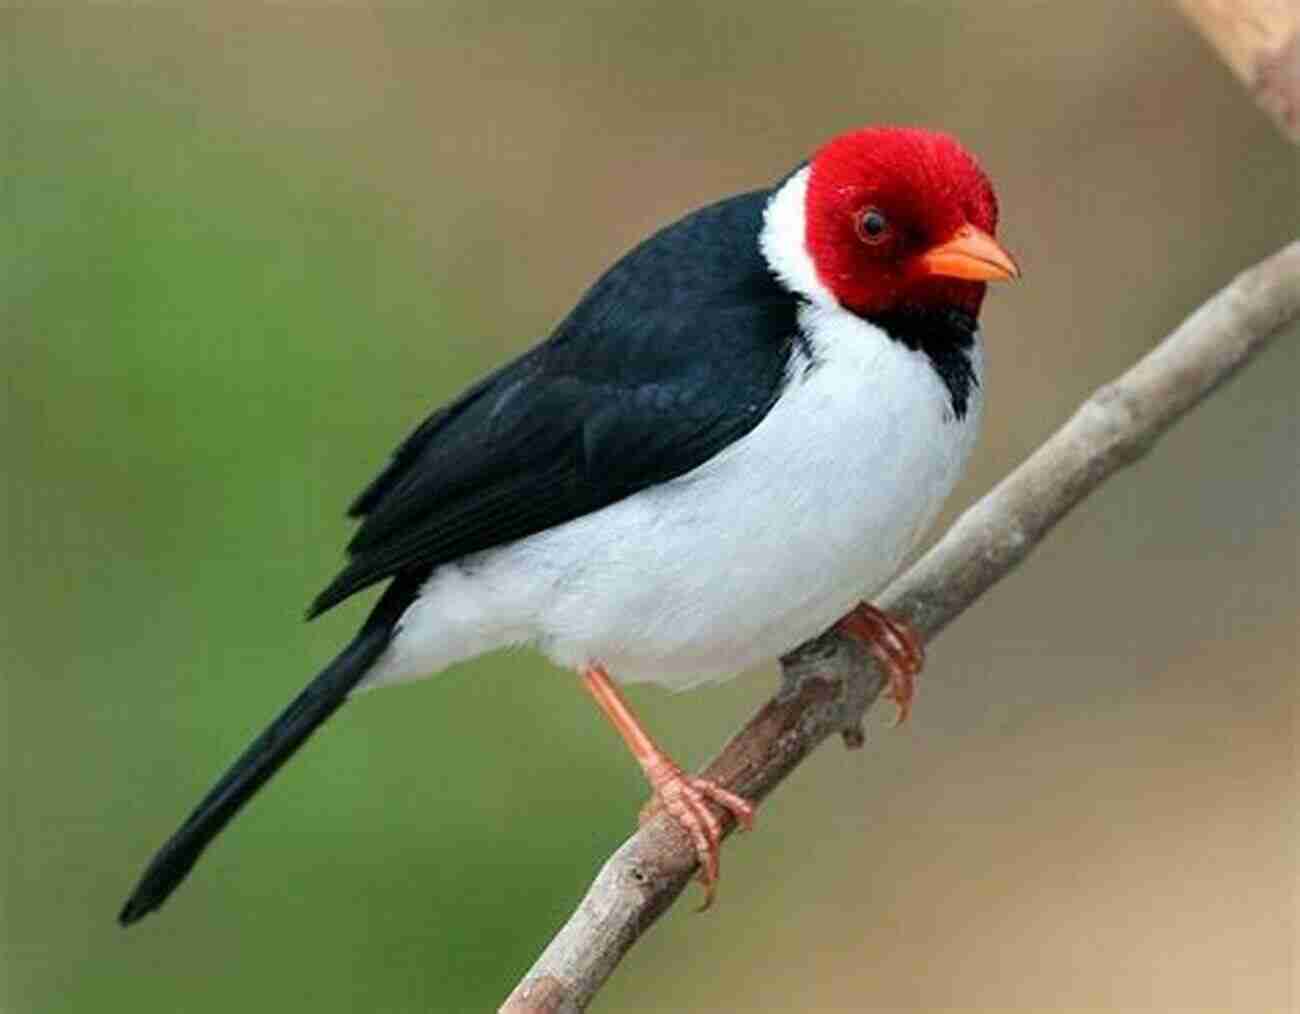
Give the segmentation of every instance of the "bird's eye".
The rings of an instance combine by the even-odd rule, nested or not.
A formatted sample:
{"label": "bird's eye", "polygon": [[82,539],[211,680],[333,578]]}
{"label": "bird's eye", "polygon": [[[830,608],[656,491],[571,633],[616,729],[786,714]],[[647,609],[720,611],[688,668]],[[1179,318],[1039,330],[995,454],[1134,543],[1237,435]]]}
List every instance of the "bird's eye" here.
{"label": "bird's eye", "polygon": [[859,216],[857,224],[857,233],[862,241],[869,244],[878,244],[885,239],[889,231],[889,225],[884,215],[877,209],[873,207],[867,209]]}

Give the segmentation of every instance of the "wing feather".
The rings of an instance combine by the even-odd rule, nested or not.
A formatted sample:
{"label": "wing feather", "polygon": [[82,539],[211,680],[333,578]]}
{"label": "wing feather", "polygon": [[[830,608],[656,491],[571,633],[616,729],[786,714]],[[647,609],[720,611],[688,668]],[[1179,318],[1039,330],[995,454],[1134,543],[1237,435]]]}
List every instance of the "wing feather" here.
{"label": "wing feather", "polygon": [[349,513],[364,519],[348,546],[349,562],[309,608],[313,617],[365,587],[395,575],[420,571],[545,530],[693,469],[758,424],[780,392],[797,334],[797,301],[773,278],[757,246],[767,192],[754,192],[693,213],[631,252],[602,277],[549,339],[468,390],[451,404],[429,416],[398,448],[387,466],[352,503]]}

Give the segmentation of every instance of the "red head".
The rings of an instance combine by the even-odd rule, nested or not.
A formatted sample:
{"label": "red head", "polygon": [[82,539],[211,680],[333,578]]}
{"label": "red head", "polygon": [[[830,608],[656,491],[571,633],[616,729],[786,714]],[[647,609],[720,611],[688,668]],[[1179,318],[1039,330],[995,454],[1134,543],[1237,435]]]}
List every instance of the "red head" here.
{"label": "red head", "polygon": [[988,281],[1016,278],[1020,274],[1014,260],[996,243],[997,203],[991,184],[972,156],[950,136],[925,129],[880,127],[839,134],[813,156],[805,203],[805,242],[818,277],[842,305],[864,316],[897,310],[954,307],[977,314]]}

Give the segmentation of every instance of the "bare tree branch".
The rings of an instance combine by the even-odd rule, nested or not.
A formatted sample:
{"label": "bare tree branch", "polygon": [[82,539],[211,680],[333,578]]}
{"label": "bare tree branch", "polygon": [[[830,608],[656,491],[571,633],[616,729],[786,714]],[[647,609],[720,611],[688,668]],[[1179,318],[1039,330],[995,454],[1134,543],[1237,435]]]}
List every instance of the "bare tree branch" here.
{"label": "bare tree branch", "polygon": [[[885,591],[879,605],[910,620],[922,637],[929,640],[1025,558],[1059,520],[1114,472],[1143,456],[1162,433],[1300,317],[1300,244],[1298,240],[1244,273],[1199,308],[1174,333],[1117,380],[1099,389],[1052,438],[959,519],[943,539]],[[635,940],[676,900],[695,870],[695,852],[686,836],[661,813],[628,839],[606,862],[579,906],[501,1008],[504,1013],[583,1011]],[[851,748],[863,743],[862,718],[881,690],[880,673],[857,645],[830,631],[802,645],[782,660],[783,686],[705,769],[705,775],[754,800],[766,796],[822,741],[837,731]]]}
{"label": "bare tree branch", "polygon": [[[1212,392],[1300,316],[1300,242],[1295,242],[1241,275],[1204,304],[1154,350],[1116,381],[1099,389],[1051,439],[959,519],[940,542],[884,592],[879,605],[909,620],[924,639],[931,639],[1018,564],[1071,509],[1117,470],[1139,459],[1174,422]],[[606,862],[581,903],[500,1009],[507,1014],[579,1011],[585,1009],[626,952],[680,894],[695,870],[694,850],[684,835],[661,814],[628,839]],[[863,745],[862,719],[883,688],[881,673],[857,644],[831,630],[782,658],[782,687],[704,770],[704,775],[756,801],[766,796],[822,741],[838,731],[849,748]],[[1300,142],[1300,0],[1179,0],[1179,4],[1289,138]]]}
{"label": "bare tree branch", "polygon": [[1259,105],[1272,115],[1283,132],[1294,141],[1300,142],[1300,0],[1179,0],[1180,6],[1246,86]]}

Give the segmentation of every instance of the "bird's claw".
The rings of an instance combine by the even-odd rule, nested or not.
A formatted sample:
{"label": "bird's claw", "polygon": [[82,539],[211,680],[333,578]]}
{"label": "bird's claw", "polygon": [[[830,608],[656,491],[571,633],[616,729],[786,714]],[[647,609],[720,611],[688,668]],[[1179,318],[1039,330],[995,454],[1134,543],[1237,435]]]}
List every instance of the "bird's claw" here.
{"label": "bird's claw", "polygon": [[753,804],[709,779],[687,775],[674,764],[665,759],[650,775],[654,795],[641,812],[640,820],[644,824],[662,808],[691,839],[700,866],[699,879],[705,889],[705,899],[698,912],[708,909],[714,901],[720,870],[720,847],[723,831],[723,823],[709,804],[714,803],[730,814],[742,830],[752,830],[755,809]]}
{"label": "bird's claw", "polygon": [[838,626],[841,631],[863,645],[882,667],[888,680],[885,695],[896,704],[895,728],[908,720],[915,692],[915,676],[923,669],[925,655],[923,643],[911,625],[901,617],[892,616],[867,603],[862,603],[840,620]]}

